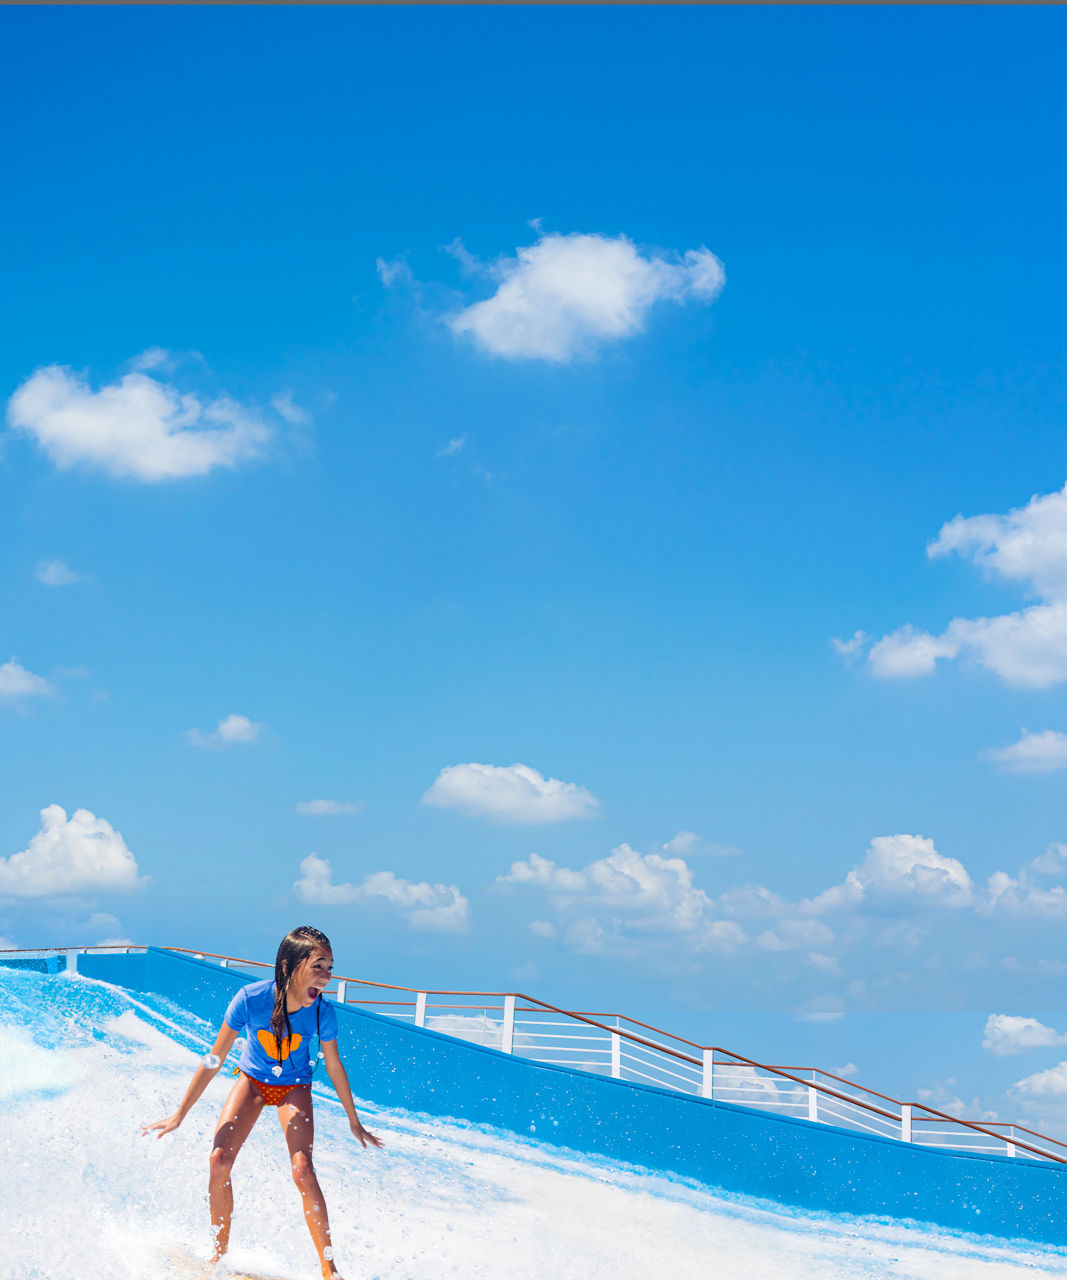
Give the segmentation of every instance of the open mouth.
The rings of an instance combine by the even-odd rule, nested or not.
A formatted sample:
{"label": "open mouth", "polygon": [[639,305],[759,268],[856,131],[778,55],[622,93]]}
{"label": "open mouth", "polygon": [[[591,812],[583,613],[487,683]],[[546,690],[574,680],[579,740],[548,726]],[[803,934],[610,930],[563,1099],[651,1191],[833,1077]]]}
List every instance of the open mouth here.
{"label": "open mouth", "polygon": [[320,994],[320,989],[313,987],[308,990],[308,996],[309,1000],[314,1001]]}

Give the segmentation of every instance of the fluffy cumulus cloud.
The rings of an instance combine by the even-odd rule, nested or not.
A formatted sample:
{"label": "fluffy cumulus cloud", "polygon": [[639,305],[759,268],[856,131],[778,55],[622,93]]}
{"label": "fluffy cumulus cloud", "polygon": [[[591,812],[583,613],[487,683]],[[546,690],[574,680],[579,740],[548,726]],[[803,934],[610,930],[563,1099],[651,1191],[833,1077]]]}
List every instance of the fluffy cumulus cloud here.
{"label": "fluffy cumulus cloud", "polygon": [[300,878],[292,885],[296,896],[308,905],[342,905],[384,902],[403,914],[412,929],[459,933],[469,928],[469,903],[457,886],[437,883],[406,881],[388,870],[370,873],[358,884],[348,883],[334,884],[330,860],[311,854],[300,863]]}
{"label": "fluffy cumulus cloud", "polygon": [[1011,1087],[1009,1093],[1013,1098],[1037,1109],[1044,1109],[1051,1104],[1058,1115],[1062,1115],[1062,1107],[1067,1098],[1067,1060],[1052,1067],[1038,1072],[1020,1080]]}
{"label": "fluffy cumulus cloud", "polygon": [[186,741],[193,746],[210,749],[218,749],[237,744],[247,744],[255,742],[260,736],[265,728],[263,724],[254,722],[242,714],[231,714],[220,720],[214,732],[205,733],[196,728],[185,731]]}
{"label": "fluffy cumulus cloud", "polygon": [[317,799],[309,801],[298,802],[296,806],[296,813],[312,816],[340,816],[358,813],[364,809],[363,801],[349,802],[341,802],[330,799]]}
{"label": "fluffy cumulus cloud", "polygon": [[95,390],[83,375],[57,364],[39,369],[20,385],[7,403],[10,428],[30,435],[59,468],[87,466],[117,477],[149,482],[159,482],[203,475],[219,467],[233,467],[260,454],[271,432],[256,412],[226,397],[206,400],[184,392],[141,368]]}
{"label": "fluffy cumulus cloud", "polygon": [[595,816],[600,803],[587,789],[580,785],[542,776],[537,770],[522,764],[507,766],[468,763],[445,767],[422,798],[423,804],[458,810],[469,815],[484,817],[503,823],[530,824],[545,824]]}
{"label": "fluffy cumulus cloud", "polygon": [[29,671],[13,658],[0,665],[0,699],[17,700],[32,697],[54,695],[56,691],[53,685],[44,678]]}
{"label": "fluffy cumulus cloud", "polygon": [[1000,1014],[989,1015],[984,1029],[982,1047],[997,1056],[1007,1056],[1017,1054],[1033,1049],[1050,1047],[1067,1043],[1067,1035],[1061,1034],[1033,1018]]}
{"label": "fluffy cumulus cloud", "polygon": [[1023,727],[1019,741],[1004,747],[987,751],[984,757],[1003,771],[1021,773],[1042,773],[1067,768],[1067,734],[1052,729],[1033,733]]}
{"label": "fluffy cumulus cloud", "polygon": [[[498,877],[498,885],[545,890],[560,919],[564,944],[574,950],[590,953],[624,947],[638,937],[684,937],[697,948],[731,949],[747,939],[743,929],[736,922],[713,918],[712,903],[705,891],[695,886],[692,871],[683,859],[666,857],[656,853],[644,854],[624,843],[613,849],[610,854],[579,869],[565,868],[535,853],[512,864],[508,874]],[[537,936],[552,937],[557,929],[551,922],[535,921],[530,927]]]}
{"label": "fluffy cumulus cloud", "polygon": [[874,642],[866,655],[874,675],[893,679],[932,674],[938,662],[968,659],[994,673],[1011,686],[1042,689],[1067,679],[1067,488],[1051,494],[1034,496],[1025,506],[1002,515],[958,516],[944,525],[927,550],[931,559],[955,554],[970,560],[987,574],[1019,585],[1038,602],[1000,616],[953,620],[937,635],[906,625]]}
{"label": "fluffy cumulus cloud", "polygon": [[138,864],[121,836],[107,821],[86,809],[77,809],[70,818],[61,806],[52,804],[41,811],[41,827],[26,849],[0,861],[0,895],[28,898],[77,894],[96,891],[129,891],[145,883],[138,875]]}
{"label": "fluffy cumulus cloud", "polygon": [[824,891],[802,905],[811,914],[862,906],[922,905],[945,907],[964,907],[974,902],[974,888],[969,874],[959,860],[938,854],[932,839],[915,835],[900,834],[873,838],[863,862],[848,873],[844,881]]}
{"label": "fluffy cumulus cloud", "polygon": [[[535,852],[513,862],[496,886],[532,903],[528,932],[545,942],[583,955],[626,959],[648,965],[690,964],[699,972],[708,956],[744,951],[746,972],[759,989],[772,982],[784,992],[802,986],[810,996],[813,977],[818,987],[812,1004],[793,1009],[807,1018],[838,1017],[852,1007],[883,1007],[897,989],[915,994],[919,981],[952,982],[988,968],[988,956],[1020,928],[1058,946],[1055,929],[1067,921],[1067,845],[1054,845],[1014,873],[995,871],[984,884],[975,880],[962,860],[940,852],[929,836],[902,833],[872,838],[862,858],[836,882],[807,897],[787,896],[759,883],[712,889],[731,863],[670,856],[671,841],[647,854],[621,843],[606,856],[583,865],[568,865]],[[1010,1045],[1062,1043],[1038,1024],[998,1015],[987,1027],[987,1049],[1007,1053]]]}
{"label": "fluffy cumulus cloud", "polygon": [[450,316],[448,322],[454,334],[469,338],[485,353],[509,359],[539,359],[562,363],[588,353],[606,341],[626,338],[641,331],[651,307],[660,300],[711,302],[726,283],[722,262],[705,247],[681,254],[643,253],[628,237],[578,234],[542,234],[535,244],[517,249],[515,256],[499,260],[491,270],[498,287],[493,295]]}

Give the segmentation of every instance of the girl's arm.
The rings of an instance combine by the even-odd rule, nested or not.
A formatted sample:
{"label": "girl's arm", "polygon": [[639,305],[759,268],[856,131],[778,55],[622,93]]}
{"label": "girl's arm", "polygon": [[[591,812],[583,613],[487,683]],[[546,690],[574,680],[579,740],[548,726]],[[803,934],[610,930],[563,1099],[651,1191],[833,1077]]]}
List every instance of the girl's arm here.
{"label": "girl's arm", "polygon": [[365,1149],[368,1144],[378,1148],[382,1147],[382,1140],[364,1128],[356,1113],[347,1074],[340,1057],[336,1040],[331,1041],[320,1041],[320,1047],[324,1057],[327,1073],[348,1117],[352,1132]]}
{"label": "girl's arm", "polygon": [[[205,1059],[196,1070],[177,1110],[172,1116],[153,1124],[142,1127],[142,1133],[157,1131],[157,1139],[177,1129],[217,1073],[237,1038],[238,1032],[232,1029],[224,1023],[221,1028],[211,1049]],[[212,1056],[217,1060],[217,1065],[210,1067],[205,1063]]]}

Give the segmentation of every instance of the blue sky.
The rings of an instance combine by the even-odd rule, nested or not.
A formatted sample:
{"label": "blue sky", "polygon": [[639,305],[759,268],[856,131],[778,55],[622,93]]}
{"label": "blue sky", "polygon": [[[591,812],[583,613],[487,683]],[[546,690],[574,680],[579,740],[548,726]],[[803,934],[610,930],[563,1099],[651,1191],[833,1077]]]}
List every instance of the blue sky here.
{"label": "blue sky", "polygon": [[1061,14],[1054,10],[267,9],[9,11],[0,56],[9,198],[3,205],[2,559],[0,933],[16,946],[122,938],[269,956],[281,932],[309,918],[332,934],[340,970],[415,985],[523,988],[565,1005],[619,1009],[742,1050],[862,1063],[867,1084],[984,1094],[984,1105],[1054,1123],[1067,1096],[1064,1000],[1067,539],[1062,212]]}

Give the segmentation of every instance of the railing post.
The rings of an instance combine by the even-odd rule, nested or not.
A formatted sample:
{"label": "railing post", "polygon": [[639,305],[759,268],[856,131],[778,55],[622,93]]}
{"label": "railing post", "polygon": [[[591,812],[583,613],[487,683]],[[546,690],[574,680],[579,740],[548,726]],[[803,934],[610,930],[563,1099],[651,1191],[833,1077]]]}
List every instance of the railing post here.
{"label": "railing post", "polygon": [[1015,1143],[1011,1140],[1014,1136],[1014,1125],[1010,1129],[1010,1136],[1006,1137],[1006,1150],[1005,1154],[1009,1157],[1016,1157],[1016,1148]]}
{"label": "railing post", "polygon": [[912,1108],[911,1104],[901,1104],[901,1141],[906,1142],[912,1142]]}
{"label": "railing post", "polygon": [[703,1048],[703,1058],[701,1088],[701,1096],[708,1099],[712,1099],[714,1095],[713,1083],[714,1079],[714,1048]]}
{"label": "railing post", "polygon": [[502,1031],[502,1043],[501,1047],[503,1052],[509,1054],[513,1052],[515,1007],[515,997],[512,993],[504,997],[504,1013]]}
{"label": "railing post", "polygon": [[77,950],[71,950],[66,952],[66,971],[69,973],[77,973]]}
{"label": "railing post", "polygon": [[621,1078],[621,1037],[618,1031],[611,1031],[611,1077],[617,1079]]}
{"label": "railing post", "polygon": [[220,962],[220,967],[225,968],[229,968],[230,961],[224,958]]}
{"label": "railing post", "polygon": [[347,990],[347,983],[343,980],[338,980],[336,998],[337,1002],[343,1004],[346,1002]]}
{"label": "railing post", "polygon": [[419,992],[416,997],[416,1001],[414,1019],[414,1024],[419,1027],[425,1027],[427,993],[423,992]]}
{"label": "railing post", "polygon": [[818,1093],[814,1086],[810,1084],[807,1086],[808,1094],[808,1121],[813,1122],[818,1122]]}

